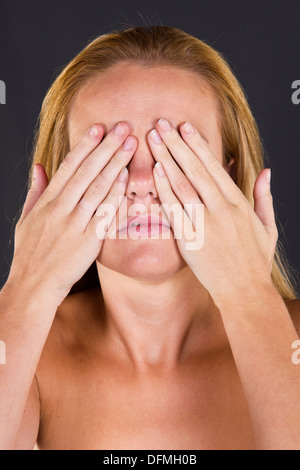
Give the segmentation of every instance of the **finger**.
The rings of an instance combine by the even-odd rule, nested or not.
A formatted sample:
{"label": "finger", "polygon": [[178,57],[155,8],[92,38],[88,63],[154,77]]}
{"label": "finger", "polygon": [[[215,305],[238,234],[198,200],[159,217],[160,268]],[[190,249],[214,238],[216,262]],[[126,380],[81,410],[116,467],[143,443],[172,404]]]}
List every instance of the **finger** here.
{"label": "finger", "polygon": [[[183,194],[186,193],[184,197],[183,203],[186,202],[186,198],[195,200],[200,198],[209,211],[216,210],[222,201],[222,196],[215,184],[210,181],[208,175],[200,169],[200,174],[198,173],[199,167],[195,168],[195,161],[198,166],[196,155],[193,156],[193,162],[190,166],[185,164],[186,170],[176,164],[176,160],[173,159],[165,144],[161,139],[155,128],[149,134],[149,142],[154,158],[162,162],[170,181],[173,190],[178,197],[182,200]],[[178,140],[179,147],[176,151],[177,154],[184,153],[185,158],[190,151],[182,140],[181,138],[181,144]]]}
{"label": "finger", "polygon": [[45,171],[42,165],[36,164],[34,166],[32,182],[27,195],[22,211],[20,218],[18,222],[20,225],[23,221],[35,205],[47,187],[48,185],[48,179]]}
{"label": "finger", "polygon": [[132,157],[134,150],[136,147],[136,138],[129,136],[125,142],[126,148],[123,146],[118,150],[114,156],[102,171],[97,176],[90,185],[81,199],[75,207],[74,212],[79,214],[83,224],[87,224],[97,208],[107,195],[113,183],[118,176],[123,167],[124,169],[123,176],[127,176],[128,171],[126,167]]}
{"label": "finger", "polygon": [[234,182],[230,175],[219,160],[216,158],[209,148],[208,143],[204,138],[191,123],[187,122],[180,126],[180,132],[183,139],[202,164],[206,170],[214,180],[225,198],[230,202],[237,205],[243,195],[240,190]]}
{"label": "finger", "polygon": [[[123,167],[127,165],[133,154],[137,144],[136,137],[130,136],[129,142],[134,142],[134,145],[127,151],[127,147],[128,140],[124,141],[129,131],[129,126],[125,123],[120,123],[114,127],[100,144],[86,159],[80,166],[63,191],[60,196],[61,201],[65,211],[70,212],[73,210],[96,177],[102,171],[109,161],[113,158],[118,166],[119,170]],[[123,135],[120,135],[120,128],[123,129]]]}
{"label": "finger", "polygon": [[123,167],[127,170],[126,165],[128,165],[133,155],[133,153],[136,147],[136,139],[130,135],[126,140],[124,144],[126,147],[122,146],[116,153],[106,166],[94,180],[89,187],[83,197],[79,202],[79,204],[86,204],[91,205],[93,212],[95,211],[98,206],[105,197],[114,181],[119,174]]}
{"label": "finger", "polygon": [[119,176],[113,184],[107,196],[99,206],[96,212],[93,216],[86,228],[86,232],[88,236],[96,236],[99,240],[103,240],[106,236],[108,231],[115,219],[116,214],[119,207],[124,197],[128,179],[128,171],[125,166],[119,175]]}
{"label": "finger", "polygon": [[84,227],[86,226],[95,212],[112,188],[116,178],[119,183],[120,188],[127,184],[128,175],[128,171],[122,162],[112,159],[105,169],[97,176],[88,189],[73,211],[75,216],[79,218]]}
{"label": "finger", "polygon": [[254,200],[254,210],[257,215],[266,229],[268,233],[272,234],[276,234],[277,230],[274,211],[273,202],[270,186],[270,178],[271,176],[270,169],[264,169],[260,174],[255,183],[253,192]]}
{"label": "finger", "polygon": [[166,147],[160,144],[163,143],[159,135],[155,129],[150,132],[150,136],[149,143],[153,154],[155,153],[158,160],[163,162],[167,172],[168,177],[172,184],[172,188],[177,197],[180,199],[183,204],[191,203],[191,201],[195,201],[199,202],[199,198],[197,193],[188,179],[176,163],[171,157]]}
{"label": "finger", "polygon": [[[201,202],[197,193],[190,182],[186,176],[181,170],[173,159],[168,155],[164,162],[168,178],[170,182],[172,189],[177,197],[183,205],[184,209],[189,216],[195,227],[197,215],[197,207]],[[154,139],[154,142],[150,144],[151,148],[154,147],[155,143],[159,143],[159,135],[155,129],[151,133],[151,139]],[[162,145],[158,146],[157,158],[159,158],[161,151],[162,158],[163,160],[164,151],[167,151],[166,147]],[[160,171],[160,165],[156,168]]]}
{"label": "finger", "polygon": [[170,183],[162,165],[161,162],[157,162],[154,168],[153,175],[154,173],[155,183],[162,206],[169,223],[173,230],[175,238],[182,242],[193,239],[195,235],[195,228],[191,219],[182,206],[179,199],[175,195],[172,190]]}
{"label": "finger", "polygon": [[49,202],[59,196],[68,182],[73,176],[83,162],[99,144],[104,134],[104,128],[99,124],[95,124],[88,129],[87,129],[77,144],[65,157],[59,166],[59,167],[53,176],[45,194],[44,193],[43,202],[45,203]]}
{"label": "finger", "polygon": [[[209,211],[218,209],[222,202],[223,197],[217,186],[198,159],[183,141],[174,127],[173,125],[170,131],[159,131],[163,142],[152,145],[153,155],[156,160],[160,160],[163,164],[168,175],[171,160],[177,162],[183,172]],[[153,130],[149,135],[149,145],[153,134]],[[170,177],[170,182],[174,191],[173,181]]]}
{"label": "finger", "polygon": [[[181,128],[182,138],[173,125],[167,120],[171,130],[166,130],[165,123],[166,119],[158,120],[157,128],[164,142],[177,162],[192,182],[197,192],[203,190],[207,196],[207,201],[206,206],[211,205],[217,205],[221,197],[225,197],[227,201],[237,205],[243,195],[221,163],[212,153],[209,148],[208,144],[196,129],[192,127],[192,134],[185,131],[189,126],[183,125]],[[165,127],[165,130],[161,127]]]}

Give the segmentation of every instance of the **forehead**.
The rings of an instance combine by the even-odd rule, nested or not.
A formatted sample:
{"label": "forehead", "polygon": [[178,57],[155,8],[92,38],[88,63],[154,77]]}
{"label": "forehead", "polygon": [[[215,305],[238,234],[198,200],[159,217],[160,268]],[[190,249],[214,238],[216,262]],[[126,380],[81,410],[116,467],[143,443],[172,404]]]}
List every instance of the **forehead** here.
{"label": "forehead", "polygon": [[94,77],[79,90],[74,99],[69,115],[70,138],[76,134],[82,135],[86,128],[96,122],[101,123],[108,131],[117,121],[124,120],[128,122],[132,133],[144,132],[154,127],[157,120],[161,117],[169,119],[176,127],[186,120],[190,120],[208,140],[216,137],[220,130],[217,100],[213,92],[200,76],[193,72],[170,66],[159,66],[147,67],[137,64],[119,63]]}

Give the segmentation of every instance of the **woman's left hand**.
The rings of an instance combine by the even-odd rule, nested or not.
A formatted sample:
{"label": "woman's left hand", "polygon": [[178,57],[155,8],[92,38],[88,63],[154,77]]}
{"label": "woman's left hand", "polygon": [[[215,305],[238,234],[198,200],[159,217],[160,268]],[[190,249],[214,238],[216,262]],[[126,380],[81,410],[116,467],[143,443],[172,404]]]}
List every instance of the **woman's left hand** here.
{"label": "woman's left hand", "polygon": [[[180,125],[180,135],[170,121],[160,120],[155,130],[149,133],[148,141],[155,159],[159,163],[155,165],[154,172],[155,182],[161,204],[175,208],[174,217],[166,213],[178,244],[179,251],[186,262],[217,304],[229,297],[250,291],[261,285],[271,285],[271,273],[278,234],[274,215],[273,200],[268,179],[269,169],[262,170],[256,181],[253,189],[254,203],[254,210],[222,164],[211,152],[207,143],[197,130],[192,127],[192,132],[188,132],[188,126]],[[162,140],[157,144],[150,136],[156,133]],[[170,129],[162,129],[165,122],[170,124]],[[192,233],[196,241],[191,244]]]}

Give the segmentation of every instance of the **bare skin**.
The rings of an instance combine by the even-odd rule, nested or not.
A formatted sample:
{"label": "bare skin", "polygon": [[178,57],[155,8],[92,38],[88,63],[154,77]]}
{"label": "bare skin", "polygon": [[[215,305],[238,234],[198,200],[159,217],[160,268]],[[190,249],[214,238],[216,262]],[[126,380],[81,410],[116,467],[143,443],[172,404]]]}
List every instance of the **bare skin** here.
{"label": "bare skin", "polygon": [[105,322],[105,311],[99,311],[99,290],[72,295],[59,310],[51,333],[43,353],[37,373],[41,396],[42,417],[38,443],[41,449],[74,449],[78,448],[107,449],[178,449],[254,448],[254,443],[245,399],[227,339],[216,311],[201,334],[193,340],[194,351],[184,355],[174,364],[143,364],[143,372],[139,371],[133,362],[124,354],[118,354],[120,347],[108,339],[103,326]]}
{"label": "bare skin", "polygon": [[[94,289],[72,295],[66,299],[60,307],[43,353],[37,372],[41,401],[41,419],[38,440],[39,449],[191,449],[256,449],[246,401],[227,337],[216,308],[212,320],[194,344],[194,353],[172,366],[148,365],[147,370],[140,373],[128,357],[117,354],[119,348],[107,340],[104,324],[107,320],[100,289]],[[299,301],[293,301],[288,304],[296,324],[300,325]],[[25,419],[23,426],[27,428]]]}
{"label": "bare skin", "polygon": [[[220,312],[211,296],[181,256],[173,237],[168,240],[116,240],[106,239],[96,259],[102,294],[97,289],[68,296],[60,305],[52,323],[50,314],[46,327],[43,323],[35,335],[25,328],[28,339],[31,333],[33,344],[44,334],[45,342],[39,359],[40,343],[30,358],[31,367],[38,363],[18,436],[7,439],[6,447],[32,448],[36,438],[40,449],[255,449],[257,445],[249,415],[256,417],[250,395],[251,414],[249,410],[249,390],[247,397],[237,369],[231,343],[225,330]],[[147,69],[134,65],[122,65],[111,69],[80,90],[73,105],[69,120],[70,146],[74,149],[89,126],[98,122],[108,132],[116,122],[125,121],[135,139],[136,150],[127,166],[129,171],[126,194],[129,204],[142,203],[147,207],[159,204],[159,198],[153,175],[154,159],[148,133],[163,115],[177,128],[186,120],[191,121],[205,139],[217,159],[222,163],[222,144],[215,98],[198,77],[186,71],[162,67]],[[288,348],[296,334],[278,299],[274,308],[279,309],[278,326],[272,324],[270,329],[275,339],[283,333]],[[225,306],[223,314],[230,332],[234,350],[241,348]],[[274,297],[274,292],[268,288],[260,294],[265,305]],[[62,282],[75,271],[76,264],[65,271],[57,270]],[[297,317],[300,302],[296,301],[289,305]],[[68,257],[68,263],[78,255],[79,246]],[[248,316],[242,325],[232,312],[238,326],[247,326]],[[70,195],[75,198],[75,185],[67,200],[71,206]],[[270,312],[264,312],[263,321],[268,321]],[[261,429],[257,426],[256,435],[261,436]],[[29,349],[26,344],[20,353]],[[264,395],[262,402],[270,398]],[[266,442],[262,438],[259,447]],[[33,325],[40,323],[34,318]],[[12,310],[20,308],[14,304]]]}

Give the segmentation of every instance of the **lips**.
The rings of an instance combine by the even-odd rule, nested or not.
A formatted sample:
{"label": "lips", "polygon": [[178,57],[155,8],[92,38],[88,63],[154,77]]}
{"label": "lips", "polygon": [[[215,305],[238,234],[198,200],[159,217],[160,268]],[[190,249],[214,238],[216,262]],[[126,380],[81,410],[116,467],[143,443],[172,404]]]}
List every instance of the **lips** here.
{"label": "lips", "polygon": [[119,230],[117,232],[122,231],[126,229],[128,230],[131,227],[136,227],[137,232],[139,227],[148,228],[149,231],[151,231],[152,227],[158,226],[163,227],[170,228],[170,226],[168,222],[156,216],[146,215],[144,216],[137,216],[129,218],[121,225]]}

